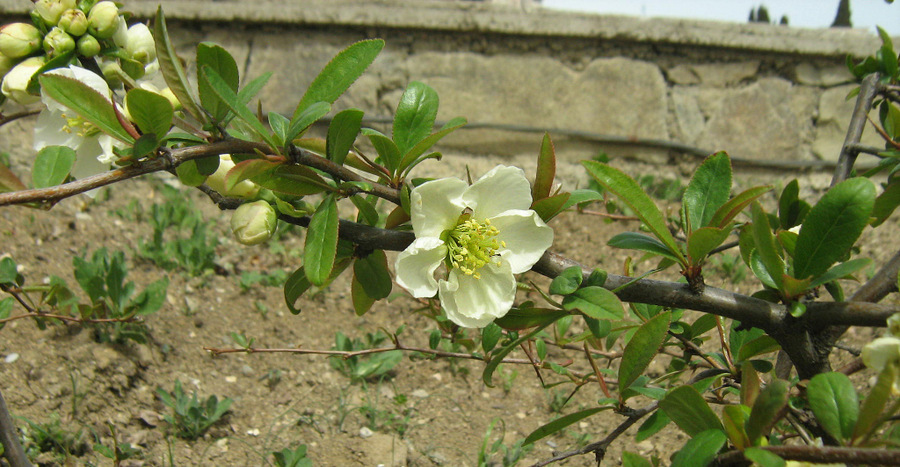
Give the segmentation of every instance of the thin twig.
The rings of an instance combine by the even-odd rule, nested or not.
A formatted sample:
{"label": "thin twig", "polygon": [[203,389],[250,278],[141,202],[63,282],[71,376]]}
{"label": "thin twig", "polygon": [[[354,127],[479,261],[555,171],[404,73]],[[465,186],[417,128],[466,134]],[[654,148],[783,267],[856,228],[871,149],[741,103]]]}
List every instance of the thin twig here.
{"label": "thin twig", "polygon": [[[845,463],[855,465],[900,465],[900,450],[895,450],[880,448],[868,448],[796,445],[798,446],[765,446],[760,448],[771,452],[786,460],[802,461],[816,463]],[[714,465],[733,465],[745,461],[743,454],[740,450],[733,450],[718,456]]]}
{"label": "thin twig", "polygon": [[858,154],[853,145],[859,143],[864,129],[867,116],[871,109],[873,100],[877,91],[878,73],[874,73],[865,77],[861,84],[859,94],[851,118],[848,129],[831,182],[831,186],[836,185],[849,177]]}
{"label": "thin twig", "polygon": [[867,115],[867,119],[879,135],[890,145],[897,149],[900,149],[900,143],[892,139],[891,136],[886,133],[871,117],[872,116]]}

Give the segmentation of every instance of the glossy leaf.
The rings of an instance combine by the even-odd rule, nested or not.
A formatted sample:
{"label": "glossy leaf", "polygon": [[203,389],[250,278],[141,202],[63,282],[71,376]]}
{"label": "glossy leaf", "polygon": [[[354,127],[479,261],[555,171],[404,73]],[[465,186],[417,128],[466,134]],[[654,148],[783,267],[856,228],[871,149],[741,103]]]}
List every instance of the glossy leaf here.
{"label": "glossy leaf", "polygon": [[225,178],[225,187],[226,191],[233,190],[236,185],[245,180],[260,177],[272,171],[281,166],[281,164],[262,159],[249,159],[238,163],[227,172]]}
{"label": "glossy leaf", "polygon": [[626,451],[623,451],[622,456],[622,467],[653,467],[651,463],[638,454]]}
{"label": "glossy leaf", "polygon": [[401,155],[405,155],[407,151],[431,134],[439,105],[439,97],[435,90],[422,82],[411,81],[401,97],[395,115],[393,123],[393,140],[397,146]]}
{"label": "glossy leaf", "polygon": [[460,117],[455,117],[449,121],[436,132],[431,134],[411,148],[404,154],[399,164],[399,169],[404,172],[404,175],[416,165],[424,159],[422,155],[444,137],[467,123],[467,119]]}
{"label": "glossy leaf", "polygon": [[300,115],[291,120],[285,139],[285,144],[292,141],[302,134],[313,124],[329,113],[331,109],[331,104],[324,102],[316,102],[307,107]]}
{"label": "glossy leaf", "polygon": [[795,250],[793,277],[801,279],[819,276],[837,261],[844,257],[859,237],[868,222],[873,209],[875,197],[875,186],[870,180],[862,178],[853,178],[840,183],[829,190],[808,213],[801,228]]}
{"label": "glossy leaf", "polygon": [[486,352],[490,352],[497,344],[502,336],[502,328],[496,324],[492,322],[482,329],[482,349]]}
{"label": "glossy leaf", "polygon": [[364,115],[363,111],[356,109],[347,109],[336,114],[329,125],[326,141],[326,158],[339,165],[343,165],[345,158],[355,142],[361,128],[361,121]]}
{"label": "glossy leaf", "polygon": [[388,137],[375,130],[369,129],[363,129],[362,134],[368,137],[371,143],[380,157],[381,161],[387,169],[393,173],[397,170],[402,155],[397,145]]}
{"label": "glossy leaf", "polygon": [[722,431],[718,430],[708,430],[698,434],[686,443],[679,452],[674,455],[671,467],[696,467],[705,466],[711,463],[721,448],[725,445],[726,437]]}
{"label": "glossy leaf", "polygon": [[129,90],[125,101],[131,118],[138,126],[143,134],[153,133],[159,138],[164,137],[171,129],[174,116],[174,110],[168,99],[156,93],[139,88]]}
{"label": "glossy leaf", "polygon": [[541,199],[533,203],[532,208],[539,216],[543,221],[547,222],[564,210],[564,207],[570,196],[569,193],[564,192],[553,196]]}
{"label": "glossy leaf", "polygon": [[322,286],[329,280],[334,263],[337,249],[339,219],[335,200],[333,196],[328,195],[323,200],[316,211],[311,217],[306,236],[304,252],[304,269],[307,277],[312,284]]}
{"label": "glossy leaf", "polygon": [[392,287],[391,275],[388,268],[386,254],[381,250],[376,250],[362,258],[357,259],[354,263],[354,277],[358,280],[365,290],[366,294],[376,300],[379,300],[386,297],[390,294]]}
{"label": "glossy leaf", "polygon": [[527,308],[523,309],[517,308],[513,308],[504,316],[493,321],[503,329],[520,330],[531,328],[537,326],[543,326],[556,321],[565,316],[570,316],[569,313],[555,309],[535,308]]}
{"label": "glossy leaf", "polygon": [[872,262],[872,260],[868,258],[858,258],[838,264],[834,266],[823,274],[817,277],[810,283],[809,288],[814,288],[829,282],[852,275],[852,274],[869,266]]}
{"label": "glossy leaf", "polygon": [[629,387],[643,372],[658,352],[665,340],[671,319],[671,312],[662,312],[641,325],[634,334],[624,349],[618,373],[619,388],[620,393]]}
{"label": "glossy leaf", "polygon": [[656,434],[668,425],[671,421],[663,410],[656,410],[641,424],[635,436],[635,441],[640,442]]}
{"label": "glossy leaf", "polygon": [[624,315],[624,308],[617,296],[607,289],[600,287],[591,286],[581,288],[564,298],[562,304],[564,309],[568,311],[578,310],[590,317],[597,319],[611,319],[616,320],[621,319]]}
{"label": "glossy leaf", "polygon": [[201,80],[205,80],[209,85],[211,90],[220,98],[222,103],[232,111],[236,117],[244,123],[258,135],[262,139],[274,149],[279,146],[274,139],[272,134],[246,106],[245,104],[241,103],[237,95],[224,80],[218,74],[215,70],[209,67],[205,67],[201,69]]}
{"label": "glossy leaf", "polygon": [[556,158],[554,146],[549,134],[545,132],[542,142],[537,162],[537,166],[535,178],[532,190],[532,198],[535,202],[550,196],[556,173]]}
{"label": "glossy leaf", "polygon": [[356,275],[354,275],[351,280],[351,301],[355,312],[357,316],[362,316],[369,310],[376,301],[375,297],[371,297],[366,291],[365,288]]}
{"label": "glossy leaf", "polygon": [[583,189],[576,189],[571,192],[569,198],[563,207],[564,210],[576,205],[593,201],[599,201],[603,199],[603,195],[595,190]]}
{"label": "glossy leaf", "polygon": [[751,445],[745,431],[745,424],[748,410],[750,409],[742,405],[728,405],[723,407],[722,416],[722,420],[725,432],[732,443],[737,448],[742,450]]}
{"label": "glossy leaf", "polygon": [[[222,47],[209,42],[201,42],[197,47],[197,69],[208,67],[216,71],[233,92],[237,93],[240,79],[237,65],[233,57]],[[223,122],[229,112],[229,108],[211,88],[207,81],[198,79],[198,91],[200,102],[215,122]]]}
{"label": "glossy leaf", "polygon": [[689,232],[708,226],[713,217],[714,213],[728,201],[732,183],[732,173],[730,160],[726,152],[719,152],[710,156],[698,167],[685,190],[682,200],[682,214]]}
{"label": "glossy leaf", "polygon": [[40,76],[42,90],[59,103],[68,108],[92,124],[104,133],[130,145],[134,142],[134,138],[128,134],[119,122],[108,96],[103,96],[92,88],[76,79],[54,74],[47,74]]}
{"label": "glossy leaf", "polygon": [[692,437],[708,430],[722,431],[723,427],[719,419],[694,386],[686,385],[673,389],[660,401],[659,406],[676,425]]}
{"label": "glossy leaf", "polygon": [[746,426],[747,435],[751,442],[755,444],[761,438],[767,436],[772,427],[778,419],[782,411],[787,404],[789,395],[790,385],[787,381],[781,380],[774,380],[761,391],[752,407],[751,413]]}
{"label": "glossy leaf", "polygon": [[627,204],[650,230],[674,255],[682,266],[686,266],[687,262],[681,253],[674,238],[667,228],[666,221],[656,205],[636,182],[631,177],[608,165],[594,161],[583,161],[582,163],[593,178],[601,185],[616,196],[623,202]]}
{"label": "glossy leaf", "polygon": [[776,454],[770,451],[756,447],[752,447],[744,451],[744,456],[749,460],[753,462],[760,467],[784,467],[787,465],[786,461]]}
{"label": "glossy leaf", "polygon": [[882,193],[876,198],[872,214],[875,219],[871,222],[873,227],[877,227],[890,217],[900,204],[900,182],[895,181],[886,187]]}
{"label": "glossy leaf", "polygon": [[703,228],[694,229],[688,238],[687,245],[687,253],[693,264],[697,264],[701,261],[714,249],[722,245],[731,233],[731,228],[727,228],[701,227]]}
{"label": "glossy leaf", "polygon": [[760,261],[775,288],[780,290],[782,287],[783,279],[782,277],[785,273],[785,266],[784,261],[778,252],[767,214],[763,210],[759,203],[754,203],[752,210],[752,234],[756,249]]}
{"label": "glossy leaf", "polygon": [[767,335],[763,335],[743,343],[737,352],[737,362],[742,362],[763,354],[780,350],[780,345],[774,339]]}
{"label": "glossy leaf", "polygon": [[754,201],[773,188],[770,186],[758,186],[746,190],[728,201],[717,210],[709,221],[709,225],[713,227],[723,228],[732,222],[735,218],[741,212]]}
{"label": "glossy leaf", "polygon": [[576,291],[581,286],[583,279],[583,273],[581,267],[577,266],[573,266],[562,271],[558,276],[553,279],[549,288],[549,293],[555,295],[568,295]]}
{"label": "glossy leaf", "polygon": [[154,31],[153,35],[155,42],[157,56],[161,72],[167,85],[183,107],[185,111],[199,121],[205,123],[207,118],[200,110],[190,90],[185,73],[168,33],[165,18],[161,5],[157,11],[154,26]]}
{"label": "glossy leaf", "polygon": [[35,159],[32,171],[32,185],[36,188],[45,188],[59,185],[65,181],[74,165],[76,158],[76,152],[72,149],[66,146],[49,146],[40,150]]}
{"label": "glossy leaf", "polygon": [[860,445],[869,436],[878,429],[882,421],[882,413],[890,399],[894,382],[897,376],[893,367],[889,365],[878,375],[876,383],[869,392],[862,405],[858,416],[858,420],[854,428],[852,437],[854,445]]}
{"label": "glossy leaf", "polygon": [[304,268],[301,266],[289,276],[284,285],[284,296],[286,304],[291,313],[296,315],[302,311],[297,306],[297,301],[312,285],[307,278]]}
{"label": "glossy leaf", "polygon": [[823,429],[842,444],[846,444],[852,436],[859,414],[859,403],[856,391],[850,379],[845,374],[834,372],[817,374],[810,381],[807,388],[807,393],[810,407]]}
{"label": "glossy leaf", "polygon": [[596,407],[584,410],[563,416],[540,427],[528,435],[524,440],[523,445],[528,445],[547,436],[558,432],[567,427],[601,411],[612,409],[606,405],[605,407]]}
{"label": "glossy leaf", "polygon": [[346,48],[337,54],[322,70],[309,86],[294,112],[292,119],[299,115],[311,105],[318,102],[334,103],[359,77],[374,60],[384,46],[384,41],[380,39],[372,39],[358,42]]}
{"label": "glossy leaf", "polygon": [[313,171],[307,167],[296,165],[286,165],[282,164],[274,169],[261,175],[254,176],[251,180],[263,187],[278,193],[296,196],[303,196],[322,192],[327,184]]}
{"label": "glossy leaf", "polygon": [[180,182],[187,186],[195,187],[199,186],[205,182],[208,176],[203,174],[198,170],[197,160],[189,160],[179,164],[176,168],[176,174]]}
{"label": "glossy leaf", "polygon": [[617,248],[637,250],[659,255],[677,262],[679,257],[675,252],[654,237],[634,232],[624,232],[613,237],[608,241],[607,245]]}
{"label": "glossy leaf", "polygon": [[786,230],[801,224],[810,208],[809,204],[799,199],[799,182],[795,178],[784,187],[779,198],[778,210],[779,222],[782,229]]}

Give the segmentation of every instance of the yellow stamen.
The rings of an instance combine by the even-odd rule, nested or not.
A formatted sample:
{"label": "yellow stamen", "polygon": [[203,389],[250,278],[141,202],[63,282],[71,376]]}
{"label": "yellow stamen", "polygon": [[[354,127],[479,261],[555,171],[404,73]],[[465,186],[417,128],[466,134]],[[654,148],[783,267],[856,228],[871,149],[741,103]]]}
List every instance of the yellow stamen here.
{"label": "yellow stamen", "polygon": [[449,251],[447,256],[450,266],[476,278],[480,279],[479,269],[491,262],[499,265],[500,261],[497,254],[497,250],[506,246],[505,242],[498,240],[499,230],[491,224],[489,218],[482,221],[472,219],[467,216],[463,216],[460,223],[453,229],[445,233],[446,242]]}

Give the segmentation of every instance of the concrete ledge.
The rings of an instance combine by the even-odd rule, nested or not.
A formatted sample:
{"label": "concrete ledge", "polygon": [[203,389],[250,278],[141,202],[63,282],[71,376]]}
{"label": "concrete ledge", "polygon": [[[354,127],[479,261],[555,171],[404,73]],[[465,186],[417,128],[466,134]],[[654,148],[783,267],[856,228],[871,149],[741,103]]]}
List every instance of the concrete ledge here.
{"label": "concrete ledge", "polygon": [[[305,0],[301,2],[236,0],[224,1],[201,0],[187,1],[130,0],[126,2],[127,9],[143,19],[153,16],[158,5],[162,5],[168,18],[175,20],[206,22],[235,22],[266,24],[285,24],[470,32],[507,35],[550,36],[721,48],[788,54],[828,56],[864,56],[872,53],[880,43],[876,35],[865,30],[845,29],[805,29],[763,24],[740,24],[690,20],[587,14],[536,8],[527,10],[501,5],[465,2],[394,0]],[[26,0],[0,0],[0,14],[26,14],[30,8]]]}

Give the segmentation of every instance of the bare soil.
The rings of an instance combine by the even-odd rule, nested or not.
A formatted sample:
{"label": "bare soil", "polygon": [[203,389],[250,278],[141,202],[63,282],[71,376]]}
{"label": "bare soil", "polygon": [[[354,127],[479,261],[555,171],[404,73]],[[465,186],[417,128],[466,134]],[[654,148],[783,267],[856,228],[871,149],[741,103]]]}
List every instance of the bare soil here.
{"label": "bare soil", "polygon": [[[241,271],[293,271],[300,263],[303,235],[299,229],[283,237],[282,248],[241,246],[232,240],[227,229],[229,214],[218,211],[200,193],[186,193],[214,221],[221,244],[217,251],[218,272],[195,278],[170,271],[167,302],[159,312],[146,318],[152,340],[147,344],[97,344],[87,326],[53,325],[41,331],[31,319],[12,320],[0,332],[0,389],[21,426],[59,419],[62,430],[80,434],[84,449],[70,455],[43,453],[38,460],[45,465],[112,465],[91,447],[96,443],[112,446],[112,426],[119,442],[129,442],[140,452],[122,465],[272,465],[271,452],[304,443],[315,466],[434,465],[477,466],[479,449],[500,439],[507,447],[560,414],[551,410],[553,400],[571,391],[571,384],[545,389],[530,366],[504,366],[497,376],[498,387],[488,388],[481,382],[482,362],[415,358],[409,353],[386,377],[355,384],[331,366],[326,356],[265,353],[212,356],[203,347],[233,348],[232,331],[255,339],[254,347],[331,349],[336,331],[358,338],[381,329],[391,332],[406,324],[402,338],[405,345],[426,347],[433,322],[413,310],[420,304],[403,296],[379,303],[362,318],[354,315],[346,278],[302,298],[300,315],[291,315],[284,305],[281,288],[256,284],[244,291],[239,284]],[[100,247],[124,251],[129,259],[129,277],[139,290],[168,273],[132,254],[138,242],[150,232],[147,222],[130,222],[117,214],[135,200],[146,208],[160,200],[157,181],[140,180],[113,186],[104,202],[80,197],[66,200],[48,212],[19,207],[0,209],[0,252],[17,260],[30,284],[39,283],[52,274],[63,278],[75,289],[71,259],[84,250],[91,252]],[[556,232],[555,251],[618,273],[627,252],[601,247],[612,234],[637,228],[637,222],[610,223],[597,216],[567,212],[552,222]],[[175,437],[161,416],[169,411],[155,394],[158,387],[171,391],[176,379],[205,398],[211,394],[235,400],[226,416],[196,442]],[[603,412],[537,443],[519,465],[527,465],[602,438],[623,419],[618,415]],[[638,444],[627,435],[612,446],[603,465],[619,465],[622,449],[665,459],[685,441],[685,436],[671,425],[656,437]],[[877,260],[892,253],[892,234],[870,231],[864,253]],[[590,385],[577,392],[562,410],[563,414],[594,406],[603,393]],[[551,349],[550,355],[559,362],[573,357],[575,368],[586,369],[580,354]],[[591,455],[564,460],[561,465],[596,465]],[[572,163],[567,184],[587,181]],[[471,161],[475,175],[497,161]],[[873,330],[854,331],[856,343],[870,339]],[[804,186],[824,186],[828,179],[814,175]],[[541,375],[548,385],[563,378],[545,370]],[[679,176],[671,167],[654,168],[657,173]],[[648,371],[658,374],[665,368],[657,362]],[[772,179],[773,174],[750,174],[750,178]],[[737,288],[744,292],[753,291],[748,281]],[[502,466],[500,453],[488,459]],[[711,275],[711,285],[726,286]],[[648,170],[647,166],[633,165],[633,170]],[[847,353],[838,352],[837,359],[848,359]],[[531,273],[525,278],[543,280]]]}

